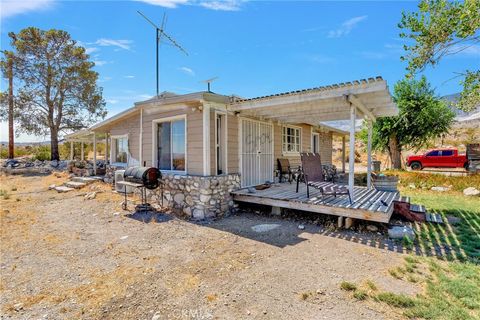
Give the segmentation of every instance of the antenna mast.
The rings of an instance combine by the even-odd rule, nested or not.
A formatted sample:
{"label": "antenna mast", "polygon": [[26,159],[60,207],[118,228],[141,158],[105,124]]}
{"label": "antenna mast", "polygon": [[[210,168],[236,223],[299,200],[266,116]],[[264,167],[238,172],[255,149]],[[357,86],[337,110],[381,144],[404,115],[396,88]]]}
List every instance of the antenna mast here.
{"label": "antenna mast", "polygon": [[207,90],[208,92],[212,92],[211,89],[211,83],[216,80],[218,79],[218,77],[214,77],[206,80],[203,80],[202,82],[207,84]]}
{"label": "antenna mast", "polygon": [[162,36],[167,39],[169,43],[175,47],[188,56],[188,54],[186,50],[164,31],[166,22],[166,14],[164,13],[161,27],[159,27],[148,18],[144,14],[139,11],[136,12],[141,15],[145,20],[155,28],[156,32],[156,95],[159,96],[159,49],[161,38]]}

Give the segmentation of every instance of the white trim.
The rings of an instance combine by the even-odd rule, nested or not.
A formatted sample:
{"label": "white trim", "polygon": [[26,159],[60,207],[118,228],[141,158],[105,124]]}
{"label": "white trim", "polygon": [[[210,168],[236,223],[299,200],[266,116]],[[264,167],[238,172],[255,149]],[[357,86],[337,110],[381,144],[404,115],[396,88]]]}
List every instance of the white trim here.
{"label": "white trim", "polygon": [[[289,124],[282,124],[281,129],[281,145],[282,155],[285,156],[299,156],[300,154],[303,150],[302,146],[303,138],[303,127]],[[286,151],[284,150],[283,139],[283,129],[284,127],[288,128],[299,129],[299,151]]]}
{"label": "white trim", "polygon": [[[127,133],[128,134],[116,135],[110,135],[110,142],[111,140],[110,147],[110,163],[113,164],[117,163],[118,164],[125,164],[127,167],[130,159],[130,151],[128,147],[129,143],[129,134]],[[114,161],[114,159],[116,156],[114,148],[114,145],[117,145],[114,142],[115,139],[120,139],[122,138],[126,138],[127,140],[127,161],[126,163],[122,163]]]}
{"label": "white trim", "polygon": [[224,156],[223,161],[225,165],[224,166],[224,173],[221,174],[228,174],[228,120],[228,115],[226,111],[222,111],[216,110],[214,112],[214,124],[215,122],[214,129],[214,133],[215,139],[214,137],[215,144],[214,148],[215,154],[215,175],[218,175],[218,168],[217,157],[218,159],[217,150],[217,115],[220,115],[219,114],[224,116],[224,128],[225,132],[224,141]]}
{"label": "white trim", "polygon": [[140,166],[143,166],[143,108],[141,108],[140,111],[140,125],[139,144],[139,162]]}
{"label": "white trim", "polygon": [[203,115],[202,114],[203,124],[203,176],[207,176],[211,175],[210,154],[211,150],[210,149],[210,112],[210,107],[208,104],[204,104],[202,109]]}
{"label": "white trim", "polygon": [[188,126],[187,117],[186,113],[181,115],[161,118],[152,120],[152,167],[157,167],[158,164],[156,162],[158,148],[157,147],[157,140],[158,134],[156,130],[159,123],[176,121],[177,120],[184,120],[185,124],[185,171],[173,170],[161,170],[161,172],[179,174],[187,174],[188,170]]}

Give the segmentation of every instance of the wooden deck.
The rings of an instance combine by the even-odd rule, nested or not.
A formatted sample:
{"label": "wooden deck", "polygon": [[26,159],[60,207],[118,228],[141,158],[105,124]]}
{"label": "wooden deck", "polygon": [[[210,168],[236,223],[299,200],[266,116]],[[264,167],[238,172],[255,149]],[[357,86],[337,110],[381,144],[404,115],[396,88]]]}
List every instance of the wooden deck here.
{"label": "wooden deck", "polygon": [[317,189],[310,187],[310,198],[307,198],[305,184],[300,184],[299,192],[296,194],[296,187],[295,183],[273,184],[270,188],[263,190],[259,190],[255,193],[249,193],[247,189],[243,189],[232,192],[234,201],[267,205],[275,207],[294,209],[332,215],[354,218],[357,219],[388,223],[393,211],[393,201],[400,198],[399,192],[388,192],[371,189],[370,190],[365,187],[354,187],[354,201],[351,205],[347,196],[345,195],[335,197],[331,196],[327,196],[321,197],[320,193]]}

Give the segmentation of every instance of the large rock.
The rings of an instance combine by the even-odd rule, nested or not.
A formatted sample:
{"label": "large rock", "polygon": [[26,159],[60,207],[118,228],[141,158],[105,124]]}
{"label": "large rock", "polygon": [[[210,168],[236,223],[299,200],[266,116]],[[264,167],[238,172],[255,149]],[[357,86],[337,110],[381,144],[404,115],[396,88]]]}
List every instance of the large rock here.
{"label": "large rock", "polygon": [[414,230],[410,227],[406,226],[394,226],[388,230],[388,234],[390,238],[395,239],[402,239],[406,237],[413,241],[415,238],[415,234]]}
{"label": "large rock", "polygon": [[463,190],[463,194],[466,196],[478,196],[480,195],[480,191],[477,189],[473,187],[468,187],[470,188],[467,188]]}

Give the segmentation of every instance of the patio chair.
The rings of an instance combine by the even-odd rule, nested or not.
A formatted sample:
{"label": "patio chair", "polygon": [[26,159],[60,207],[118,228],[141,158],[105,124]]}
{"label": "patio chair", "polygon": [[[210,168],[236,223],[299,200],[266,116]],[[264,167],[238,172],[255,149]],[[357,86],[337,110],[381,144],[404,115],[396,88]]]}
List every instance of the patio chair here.
{"label": "patio chair", "polygon": [[[309,191],[309,187],[313,187],[321,191],[322,196],[328,195],[332,195],[335,197],[338,195],[348,195],[351,204],[352,202],[351,196],[348,187],[329,182],[326,182],[323,173],[320,157],[319,153],[301,153],[302,171],[303,179],[307,187],[307,197],[310,198]],[[298,194],[300,179],[297,179],[297,184],[296,191]]]}
{"label": "patio chair", "polygon": [[279,178],[279,182],[281,183],[285,175],[288,175],[288,182],[291,184],[293,177],[294,179],[294,174],[291,168],[289,160],[285,158],[277,158],[277,164],[278,168],[277,171]]}

